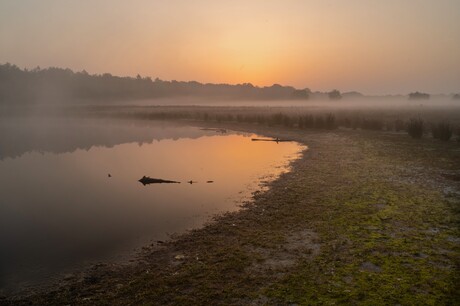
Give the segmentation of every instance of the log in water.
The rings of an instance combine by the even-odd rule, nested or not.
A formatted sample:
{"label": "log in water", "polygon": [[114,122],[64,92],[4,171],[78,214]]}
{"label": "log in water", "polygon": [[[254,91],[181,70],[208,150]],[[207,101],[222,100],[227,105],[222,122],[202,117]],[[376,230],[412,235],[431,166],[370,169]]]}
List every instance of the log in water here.
{"label": "log in water", "polygon": [[284,139],[280,139],[276,138],[275,139],[267,138],[253,138],[250,140],[255,141],[262,141],[275,142],[279,143],[280,142],[292,142],[293,140]]}

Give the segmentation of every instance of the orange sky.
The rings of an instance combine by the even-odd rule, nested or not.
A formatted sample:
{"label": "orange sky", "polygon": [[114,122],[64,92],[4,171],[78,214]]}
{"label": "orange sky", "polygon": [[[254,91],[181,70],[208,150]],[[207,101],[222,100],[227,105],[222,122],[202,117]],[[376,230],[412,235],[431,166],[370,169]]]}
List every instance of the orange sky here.
{"label": "orange sky", "polygon": [[278,83],[316,90],[357,90],[368,94],[401,93],[418,90],[434,93],[460,92],[460,0],[390,0],[386,1],[348,0],[299,1],[295,0],[254,0],[250,1],[180,0],[157,1],[147,0],[126,1],[104,0],[60,1],[56,0],[2,0],[0,4],[0,63],[11,62],[21,67],[56,66],[97,73],[109,72],[118,75],[144,75],[169,80],[196,80],[201,82],[250,83],[263,86]]}

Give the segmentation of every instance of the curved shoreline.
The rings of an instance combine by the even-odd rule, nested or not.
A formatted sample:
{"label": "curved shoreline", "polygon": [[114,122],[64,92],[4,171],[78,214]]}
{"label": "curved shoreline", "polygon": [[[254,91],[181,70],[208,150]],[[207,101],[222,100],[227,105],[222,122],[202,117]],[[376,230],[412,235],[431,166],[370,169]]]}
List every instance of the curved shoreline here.
{"label": "curved shoreline", "polygon": [[[149,304],[268,304],[344,302],[351,303],[373,301],[379,305],[391,297],[394,302],[431,301],[441,304],[454,301],[456,274],[458,228],[453,223],[459,214],[453,212],[449,201],[458,201],[458,194],[442,194],[445,189],[457,190],[458,182],[434,176],[440,171],[459,170],[459,154],[455,144],[441,145],[431,141],[432,151],[420,151],[414,141],[401,136],[344,131],[326,132],[308,132],[237,125],[221,125],[226,128],[248,130],[265,135],[293,139],[302,143],[308,142],[309,150],[299,159],[293,162],[292,170],[271,183],[268,191],[254,194],[254,202],[243,210],[217,217],[216,221],[165,243],[145,250],[136,264],[124,267],[102,265],[93,267],[91,273],[79,279],[70,279],[59,288],[21,300],[6,301],[13,304]],[[449,220],[438,216],[453,215]],[[429,280],[425,278],[425,272],[432,276]]]}

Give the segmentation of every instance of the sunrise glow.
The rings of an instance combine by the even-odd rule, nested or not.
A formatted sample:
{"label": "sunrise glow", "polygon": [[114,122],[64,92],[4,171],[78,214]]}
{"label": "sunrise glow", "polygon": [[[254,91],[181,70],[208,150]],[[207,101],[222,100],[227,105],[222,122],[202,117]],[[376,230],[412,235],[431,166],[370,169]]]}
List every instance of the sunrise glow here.
{"label": "sunrise glow", "polygon": [[130,2],[97,0],[68,2],[58,1],[3,1],[0,5],[0,27],[1,61],[14,63],[26,68],[57,66],[96,73],[111,72],[117,75],[140,75],[169,80],[193,80],[216,83],[251,83],[262,86],[277,83],[318,90],[328,90],[336,87],[343,90],[357,90],[367,93],[404,93],[416,87],[432,92],[452,92],[460,81],[460,2],[452,0],[434,1],[390,1],[370,3],[366,1],[238,1],[226,2],[206,0],[194,1],[142,1]]}

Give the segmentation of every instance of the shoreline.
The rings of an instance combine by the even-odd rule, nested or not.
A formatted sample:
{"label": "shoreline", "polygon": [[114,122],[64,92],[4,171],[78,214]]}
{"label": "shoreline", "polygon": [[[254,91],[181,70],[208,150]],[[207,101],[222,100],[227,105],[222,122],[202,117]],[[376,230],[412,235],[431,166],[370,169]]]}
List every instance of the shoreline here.
{"label": "shoreline", "polygon": [[[6,277],[2,277],[4,287],[0,288],[0,301],[5,297],[13,297],[18,298],[27,297],[29,292],[47,292],[64,283],[72,280],[84,278],[88,273],[82,271],[91,271],[92,267],[104,265],[109,266],[125,266],[135,264],[141,254],[147,247],[152,248],[152,245],[163,244],[165,241],[174,239],[188,232],[193,229],[199,229],[211,222],[215,217],[228,212],[238,211],[248,202],[252,201],[253,192],[263,192],[271,181],[275,180],[283,173],[290,170],[291,161],[299,159],[304,148],[301,144],[295,143],[295,149],[292,153],[273,160],[273,164],[267,164],[268,169],[261,170],[252,180],[248,180],[247,184],[241,185],[241,189],[233,194],[232,199],[221,200],[233,204],[225,210],[212,207],[215,212],[210,211],[203,214],[203,220],[196,222],[188,228],[182,229],[175,231],[156,233],[149,239],[144,239],[144,241],[122,251],[114,252],[109,252],[103,257],[77,262],[59,271],[55,271],[48,273],[45,277],[30,279],[21,279],[21,281],[11,281]],[[261,136],[252,133],[236,131],[228,131],[230,136],[236,135],[247,138],[249,141],[251,136]],[[218,130],[214,136],[214,132],[196,136],[194,138],[219,137],[223,131]],[[176,126],[193,127],[198,130],[202,128],[195,125],[182,122],[180,125],[176,123],[168,123],[172,126]],[[144,143],[151,143],[155,140],[153,140]],[[183,137],[186,139],[195,139],[193,138]],[[89,150],[96,145],[88,147]],[[224,136],[228,136],[225,131]]]}
{"label": "shoreline", "polygon": [[[144,249],[137,263],[124,267],[101,264],[94,266],[88,274],[79,279],[68,279],[62,287],[17,300],[5,300],[13,304],[65,304],[122,304],[154,302],[160,304],[195,303],[239,304],[318,303],[337,301],[352,303],[369,301],[370,298],[378,304],[393,295],[393,302],[426,301],[427,297],[439,303],[454,301],[455,265],[458,259],[454,252],[458,249],[458,229],[452,223],[458,215],[453,214],[450,221],[431,216],[430,211],[453,213],[446,197],[458,202],[459,194],[440,194],[447,188],[458,191],[458,182],[447,179],[434,186],[426,179],[434,171],[452,169],[459,170],[457,145],[431,142],[432,151],[420,152],[416,147],[417,142],[398,135],[386,135],[361,132],[334,131],[310,132],[236,124],[211,124],[224,128],[295,140],[309,147],[291,166],[292,171],[284,174],[270,184],[268,191],[254,194],[252,203],[240,211],[219,216],[202,228],[191,231],[163,244]],[[418,159],[407,171],[399,168],[408,161],[396,156],[394,150],[415,154]],[[431,244],[448,251],[448,255],[417,240],[422,234],[432,238]],[[429,281],[420,275],[413,275],[415,271],[429,272],[434,278]],[[408,231],[413,242],[400,243]],[[417,169],[417,165],[429,161],[428,169]],[[407,212],[416,212],[414,221],[406,218]],[[430,160],[437,154],[442,154],[443,160]],[[440,268],[447,259],[450,268]],[[376,290],[378,284],[384,284],[385,290]],[[425,232],[434,228],[438,231],[432,235]],[[400,290],[392,288],[392,284],[404,287]],[[400,207],[394,204],[401,200],[405,203]],[[417,284],[417,291],[407,284]],[[447,147],[449,155],[442,153]],[[449,237],[440,240],[439,235]],[[382,153],[382,148],[391,150]]]}
{"label": "shoreline", "polygon": [[[301,158],[303,152],[307,149],[305,145],[296,142],[299,148],[293,155],[284,156],[283,165],[276,166],[283,169],[277,174],[261,173],[259,178],[243,188],[250,192],[241,190],[240,194],[236,195],[234,209],[226,211],[210,214],[207,220],[198,226],[181,231],[168,233],[168,238],[153,239],[128,251],[117,254],[113,254],[108,257],[76,264],[68,269],[58,273],[53,273],[48,279],[44,279],[40,281],[23,282],[23,288],[19,289],[13,287],[0,291],[0,302],[4,299],[25,299],[31,295],[46,293],[63,284],[72,282],[76,280],[81,281],[90,275],[95,268],[110,267],[117,269],[134,265],[143,260],[142,257],[148,248],[149,252],[161,247],[165,243],[169,242],[187,234],[193,230],[199,230],[211,223],[215,222],[215,219],[227,213],[236,213],[241,210],[252,204],[254,194],[262,193],[266,191],[271,182],[278,179],[284,173],[291,171],[291,166],[293,162]],[[207,129],[196,122],[172,121],[163,122],[159,121],[163,124],[169,124],[176,126],[193,127],[199,129]],[[264,135],[256,135],[249,130],[239,130],[227,130],[232,134],[243,135],[247,137],[253,136],[264,137]],[[221,130],[217,128],[216,136],[220,136]],[[203,135],[199,137],[215,136],[214,135]],[[148,127],[149,121],[144,122]],[[115,120],[127,120],[125,119],[112,119]]]}

